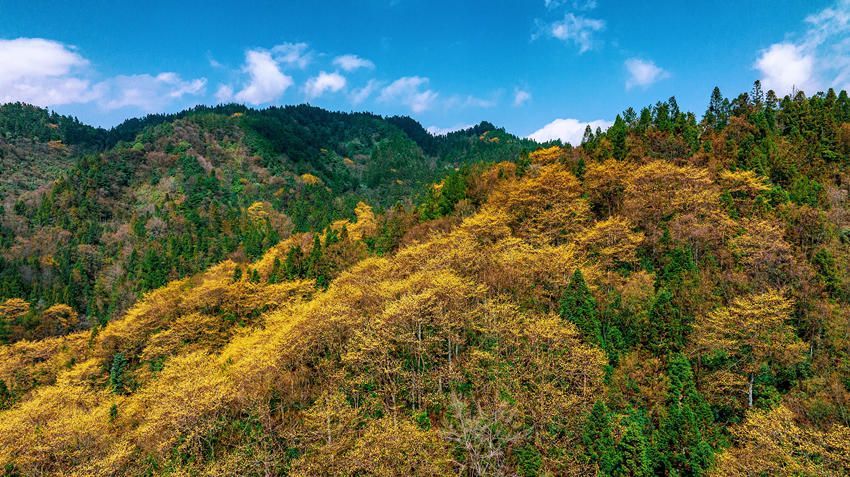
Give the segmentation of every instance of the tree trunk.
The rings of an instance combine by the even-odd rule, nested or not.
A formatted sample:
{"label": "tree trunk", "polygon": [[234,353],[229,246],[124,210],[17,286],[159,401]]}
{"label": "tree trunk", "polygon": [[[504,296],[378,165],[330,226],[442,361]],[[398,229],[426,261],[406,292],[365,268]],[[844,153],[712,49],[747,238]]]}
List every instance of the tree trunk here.
{"label": "tree trunk", "polygon": [[752,409],[753,403],[753,392],[754,378],[754,374],[751,374],[749,381],[748,396],[748,407]]}

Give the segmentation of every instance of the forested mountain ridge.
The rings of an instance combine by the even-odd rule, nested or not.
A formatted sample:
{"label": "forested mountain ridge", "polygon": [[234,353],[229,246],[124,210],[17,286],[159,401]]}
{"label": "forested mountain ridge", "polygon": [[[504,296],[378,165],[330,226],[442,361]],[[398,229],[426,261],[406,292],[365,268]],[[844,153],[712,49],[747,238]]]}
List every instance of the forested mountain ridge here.
{"label": "forested mountain ridge", "polygon": [[[582,145],[521,150],[528,145],[488,127],[431,143],[422,135],[413,149],[436,159],[452,140],[463,146],[454,158],[490,154],[487,162],[450,170],[415,202],[374,210],[363,200],[349,214],[317,221],[253,256],[226,258],[200,273],[151,289],[124,313],[90,331],[17,342],[0,348],[0,460],[9,475],[697,475],[846,475],[850,470],[850,105],[846,92],[778,98],[755,88],[729,101],[716,89],[702,120],[679,110],[674,98],[643,109],[625,111],[608,131],[587,131]],[[216,164],[215,147],[230,145],[232,114],[216,116],[221,135],[196,146],[191,117],[151,127],[153,152],[177,156],[174,167]],[[57,305],[41,312],[42,325],[67,332],[68,308]],[[0,304],[0,314],[7,324],[30,312],[21,299]],[[239,129],[257,151],[281,149],[256,129]],[[170,123],[190,146],[177,153],[164,151],[173,134],[152,132]],[[322,180],[317,172],[291,171],[295,190],[304,183]],[[409,140],[421,135],[406,121],[390,120]],[[268,225],[277,209],[259,205],[253,211]],[[106,154],[132,154],[142,140]],[[273,167],[260,152],[252,167]]]}
{"label": "forested mountain ridge", "polygon": [[[237,105],[195,108],[173,115],[156,115],[128,121],[109,131],[85,127],[73,120],[20,104],[3,106],[0,123],[4,136],[55,151],[52,167],[72,163],[55,181],[46,180],[35,190],[7,197],[0,215],[0,299],[19,298],[32,304],[30,311],[0,331],[0,341],[56,334],[41,323],[40,314],[54,304],[68,304],[80,318],[70,325],[72,330],[104,323],[130,306],[139,294],[204,269],[224,259],[253,260],[292,232],[323,231],[331,222],[352,217],[359,201],[381,210],[400,202],[412,212],[414,201],[427,190],[425,186],[465,164],[506,159],[536,145],[504,133],[487,124],[434,139],[410,118],[385,118],[365,113],[335,113],[304,105],[256,110]],[[428,148],[429,155],[395,123],[404,124]]]}
{"label": "forested mountain ridge", "polygon": [[0,170],[4,171],[0,177],[0,206],[8,206],[8,200],[24,191],[31,191],[56,179],[72,165],[75,157],[84,152],[102,149],[106,139],[106,131],[81,124],[77,119],[50,113],[44,109],[20,103],[0,104]]}

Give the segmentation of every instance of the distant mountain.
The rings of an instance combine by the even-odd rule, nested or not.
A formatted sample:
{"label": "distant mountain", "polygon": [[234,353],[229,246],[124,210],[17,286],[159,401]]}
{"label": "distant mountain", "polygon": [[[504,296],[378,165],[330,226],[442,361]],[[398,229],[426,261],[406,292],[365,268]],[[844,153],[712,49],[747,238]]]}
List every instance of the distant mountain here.
{"label": "distant mountain", "polygon": [[73,119],[20,103],[0,107],[0,151],[3,164],[0,219],[0,300],[13,297],[29,300],[38,311],[60,302],[87,316],[86,323],[104,322],[130,306],[141,293],[202,270],[226,258],[251,261],[292,232],[322,232],[334,221],[351,218],[360,200],[379,211],[400,202],[411,211],[424,196],[428,185],[465,164],[509,160],[538,145],[505,133],[486,123],[445,137],[432,137],[410,118],[383,118],[374,114],[332,112],[305,105],[256,110],[239,105],[201,106],[172,115],[154,115],[126,121],[110,130],[87,127]]}
{"label": "distant mountain", "polygon": [[74,158],[85,152],[101,150],[106,145],[108,132],[104,130],[87,126],[72,118],[51,113],[45,109],[21,103],[9,103],[0,105],[0,192],[0,205],[4,204],[6,198],[43,186],[60,177],[74,162]]}

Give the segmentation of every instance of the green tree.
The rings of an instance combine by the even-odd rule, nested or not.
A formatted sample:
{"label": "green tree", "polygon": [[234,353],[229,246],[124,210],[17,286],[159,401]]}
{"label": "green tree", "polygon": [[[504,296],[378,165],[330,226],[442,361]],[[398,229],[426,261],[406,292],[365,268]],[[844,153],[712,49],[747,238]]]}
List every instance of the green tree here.
{"label": "green tree", "polygon": [[569,281],[560,301],[560,317],[575,324],[583,333],[589,341],[598,345],[602,346],[601,333],[601,326],[598,315],[597,303],[590,290],[580,270],[576,269]]}
{"label": "green tree", "polygon": [[644,435],[642,421],[635,416],[629,417],[629,423],[620,440],[617,446],[617,452],[619,459],[619,464],[613,475],[627,477],[642,477],[651,475],[650,461],[648,455],[647,443]]}
{"label": "green tree", "polygon": [[664,355],[668,352],[680,350],[684,343],[684,321],[681,312],[674,303],[672,294],[665,288],[661,288],[656,294],[647,316],[645,335],[645,341],[648,347],[658,355]]}
{"label": "green tree", "polygon": [[588,416],[581,437],[584,445],[586,459],[598,467],[601,476],[610,476],[618,464],[616,448],[612,433],[609,411],[602,400],[597,400]]}
{"label": "green tree", "polygon": [[119,352],[115,354],[110,369],[109,384],[115,394],[123,394],[125,391],[124,372],[127,364],[124,354]]}
{"label": "green tree", "polygon": [[607,132],[613,147],[613,155],[616,160],[624,160],[627,151],[626,146],[626,135],[627,133],[626,124],[618,114],[614,123]]}
{"label": "green tree", "polygon": [[713,434],[713,414],[708,404],[696,388],[693,374],[689,361],[679,353],[669,358],[669,385],[666,411],[654,436],[654,440],[659,458],[655,465],[657,473],[667,475],[704,476],[712,464],[714,451],[709,442]]}

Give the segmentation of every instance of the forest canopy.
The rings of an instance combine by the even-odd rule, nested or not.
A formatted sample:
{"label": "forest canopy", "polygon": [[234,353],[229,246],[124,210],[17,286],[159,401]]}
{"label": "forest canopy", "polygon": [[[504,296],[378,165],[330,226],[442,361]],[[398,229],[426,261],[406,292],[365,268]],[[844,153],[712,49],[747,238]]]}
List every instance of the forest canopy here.
{"label": "forest canopy", "polygon": [[[581,144],[537,144],[485,123],[443,136],[431,136],[411,118],[327,112],[307,105],[255,110],[232,104],[134,120],[112,130],[91,132],[104,142],[81,142],[67,171],[37,187],[7,196],[0,221],[0,467],[9,475],[590,475],[617,476],[798,475],[837,476],[850,474],[850,105],[846,91],[779,97],[756,84],[752,91],[727,99],[715,88],[703,115],[680,111],[674,98],[621,113],[607,131],[587,129]],[[1,137],[26,136],[33,144],[58,140],[30,122],[53,116],[30,112],[4,124]]]}

